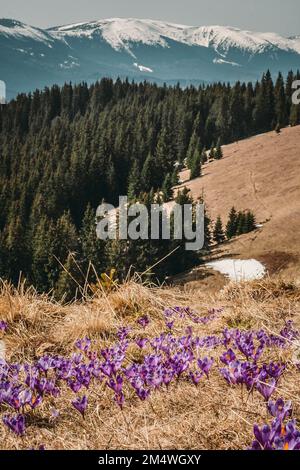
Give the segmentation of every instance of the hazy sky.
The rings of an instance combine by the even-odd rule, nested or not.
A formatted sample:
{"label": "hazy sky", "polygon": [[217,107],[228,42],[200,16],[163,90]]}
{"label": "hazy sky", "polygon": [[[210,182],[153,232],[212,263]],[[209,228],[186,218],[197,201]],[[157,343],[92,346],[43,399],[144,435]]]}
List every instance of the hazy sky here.
{"label": "hazy sky", "polygon": [[0,0],[0,17],[12,18],[20,20],[39,27],[46,27],[103,18],[116,17],[129,17],[158,19],[185,24],[196,25],[228,25],[258,31],[275,31],[285,35],[300,34],[300,0],[294,0],[79,0]]}

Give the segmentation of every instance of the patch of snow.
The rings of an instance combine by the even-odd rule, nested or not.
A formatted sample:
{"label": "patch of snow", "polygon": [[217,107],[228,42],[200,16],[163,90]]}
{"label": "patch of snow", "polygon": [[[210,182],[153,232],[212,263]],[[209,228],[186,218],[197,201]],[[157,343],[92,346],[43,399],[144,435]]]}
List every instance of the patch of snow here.
{"label": "patch of snow", "polygon": [[152,69],[142,65],[139,65],[139,64],[135,62],[133,65],[137,68],[142,72],[146,72],[153,73],[153,70]]}
{"label": "patch of snow", "polygon": [[238,281],[259,279],[263,278],[266,272],[265,267],[258,261],[254,259],[245,260],[233,259],[229,259],[218,260],[210,262],[205,264],[206,267],[213,269],[228,277],[233,281],[240,282]]}
{"label": "patch of snow", "polygon": [[213,63],[218,64],[226,64],[238,67],[241,67],[241,65],[235,62],[227,61],[223,59],[219,59],[215,58],[213,61]]}

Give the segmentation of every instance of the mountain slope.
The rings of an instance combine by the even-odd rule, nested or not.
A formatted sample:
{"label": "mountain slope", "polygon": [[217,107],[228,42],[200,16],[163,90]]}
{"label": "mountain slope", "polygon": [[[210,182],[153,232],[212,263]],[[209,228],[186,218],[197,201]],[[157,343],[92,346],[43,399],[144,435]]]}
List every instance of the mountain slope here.
{"label": "mountain slope", "polygon": [[43,30],[26,25],[18,21],[4,19],[0,20],[0,47],[1,79],[6,82],[9,98],[18,92],[31,90],[55,83],[61,84],[67,81],[83,81],[92,82],[104,76],[128,78],[139,80],[148,79],[161,83],[165,81],[172,84],[180,81],[182,85],[212,81],[256,80],[268,68],[274,73],[300,68],[300,37],[285,38],[273,33],[256,33],[222,26],[193,27],[149,20],[127,19],[114,18],[111,19],[58,27]]}
{"label": "mountain slope", "polygon": [[300,126],[284,129],[279,136],[274,132],[269,133],[243,140],[223,147],[224,156],[222,160],[206,164],[203,168],[203,177],[187,182],[189,176],[188,171],[182,172],[181,177],[195,198],[199,197],[204,192],[209,212],[214,221],[219,214],[225,224],[230,209],[233,205],[238,210],[253,210],[256,216],[257,222],[263,226],[256,231],[240,237],[223,246],[220,255],[233,255],[244,258],[255,258],[265,263],[270,272],[283,271],[295,278],[295,273],[300,279],[300,270],[299,266],[300,252],[299,234],[300,230],[300,188],[299,184],[300,164],[299,152],[300,140]]}

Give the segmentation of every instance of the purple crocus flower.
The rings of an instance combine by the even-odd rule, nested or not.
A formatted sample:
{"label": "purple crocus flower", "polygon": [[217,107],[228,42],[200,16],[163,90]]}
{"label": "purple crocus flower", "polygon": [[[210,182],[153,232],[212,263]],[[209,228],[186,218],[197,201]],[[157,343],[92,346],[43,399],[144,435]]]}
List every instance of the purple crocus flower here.
{"label": "purple crocus flower", "polygon": [[260,428],[256,425],[254,427],[254,433],[256,440],[252,444],[251,450],[300,450],[300,431],[296,428],[296,424],[294,420],[289,422],[285,426],[282,422],[282,420],[277,418],[272,422],[271,426],[265,425]]}
{"label": "purple crocus flower", "polygon": [[166,327],[170,330],[172,330],[174,326],[174,320],[172,321],[166,321]]}
{"label": "purple crocus flower", "polygon": [[122,391],[123,383],[123,379],[119,374],[114,381],[114,379],[110,379],[107,383],[107,386],[112,389],[115,393],[119,393]]}
{"label": "purple crocus flower", "polygon": [[16,434],[16,435],[21,436],[25,433],[25,419],[24,415],[19,414],[16,416],[5,415],[3,418],[3,422],[10,430]]}
{"label": "purple crocus flower", "polygon": [[137,345],[140,349],[143,349],[146,345],[148,341],[148,339],[144,338],[137,338],[135,341]]}
{"label": "purple crocus flower", "polygon": [[131,331],[131,327],[122,327],[118,330],[117,335],[117,336],[120,341],[124,341],[127,338]]}
{"label": "purple crocus flower", "polygon": [[282,430],[281,434],[285,435],[284,436],[284,442],[280,442],[281,446],[278,448],[281,450],[300,450],[300,433],[298,429],[296,428],[296,424],[295,420],[288,422],[286,426]]}
{"label": "purple crocus flower", "polygon": [[221,357],[220,355],[220,359],[224,364],[228,365],[232,362],[236,360],[236,356],[232,349],[229,349],[226,353],[225,351]]}
{"label": "purple crocus flower", "polygon": [[269,376],[278,380],[282,374],[283,374],[286,367],[285,364],[272,362],[269,364],[264,364],[262,368],[268,375]]}
{"label": "purple crocus flower", "polygon": [[137,320],[137,322],[141,327],[145,329],[148,325],[149,325],[150,321],[149,317],[146,315],[145,315],[141,317]]}
{"label": "purple crocus flower", "polygon": [[194,385],[198,385],[200,381],[203,376],[203,372],[201,371],[197,371],[193,372],[190,372],[189,377],[190,375],[190,378],[194,384]]}
{"label": "purple crocus flower", "polygon": [[281,398],[276,401],[269,401],[268,405],[267,406],[269,413],[274,417],[282,420],[282,421],[291,415],[292,409],[291,401],[283,402],[285,401]]}
{"label": "purple crocus flower", "polygon": [[91,340],[87,337],[85,337],[85,338],[77,340],[75,344],[76,348],[86,353],[90,349],[91,345]]}
{"label": "purple crocus flower", "polygon": [[266,379],[260,375],[256,384],[256,389],[259,391],[266,401],[268,401],[274,392],[276,388],[276,381],[274,378],[270,379]]}
{"label": "purple crocus flower", "polygon": [[0,331],[4,331],[2,332],[6,331],[8,325],[7,324],[5,321],[0,321]]}
{"label": "purple crocus flower", "polygon": [[81,399],[79,396],[76,400],[72,401],[72,404],[73,406],[83,417],[84,418],[85,413],[88,403],[87,397],[84,395]]}
{"label": "purple crocus flower", "polygon": [[276,436],[280,436],[281,431],[282,427],[281,421],[277,419],[278,420],[274,420],[271,427],[268,425],[263,425],[260,429],[257,424],[255,424],[253,430],[256,440],[252,445],[252,450],[273,450],[273,443]]}
{"label": "purple crocus flower", "polygon": [[289,320],[291,321],[287,321],[284,328],[280,331],[280,334],[282,337],[291,341],[298,339],[300,335],[299,331],[294,329],[293,326],[293,321]]}
{"label": "purple crocus flower", "polygon": [[214,362],[214,360],[215,359],[206,357],[202,360],[200,359],[199,358],[197,362],[199,367],[207,377],[208,379],[209,377],[209,372]]}

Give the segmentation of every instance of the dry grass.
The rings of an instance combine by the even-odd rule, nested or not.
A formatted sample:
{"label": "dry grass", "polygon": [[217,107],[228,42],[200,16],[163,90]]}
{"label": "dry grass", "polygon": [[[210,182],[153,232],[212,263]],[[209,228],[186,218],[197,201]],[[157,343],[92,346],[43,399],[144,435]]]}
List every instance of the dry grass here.
{"label": "dry grass", "polygon": [[[47,449],[243,449],[251,443],[253,423],[267,421],[265,405],[261,396],[256,391],[249,396],[238,387],[229,387],[218,372],[219,354],[225,350],[221,348],[212,352],[204,351],[203,355],[213,355],[217,363],[212,370],[210,380],[202,380],[197,388],[183,379],[171,385],[169,390],[155,391],[147,402],[142,402],[135,396],[131,388],[126,386],[126,401],[122,412],[114,403],[111,391],[103,384],[93,385],[88,392],[89,406],[85,421],[69,404],[75,395],[67,388],[55,402],[49,398],[32,414],[26,435],[22,438],[17,438],[0,423],[0,449],[24,449],[44,444]],[[267,280],[229,285],[209,299],[200,291],[185,292],[175,289],[148,287],[131,281],[108,293],[100,292],[92,299],[68,305],[62,306],[46,296],[39,296],[32,290],[25,290],[24,286],[17,291],[3,283],[0,295],[0,318],[9,321],[9,328],[5,338],[8,361],[27,361],[38,357],[46,352],[70,354],[73,350],[73,343],[77,338],[88,335],[95,341],[95,349],[115,341],[117,328],[121,325],[132,325],[134,335],[144,334],[135,321],[139,316],[146,313],[151,316],[152,321],[147,328],[147,335],[153,337],[165,330],[162,313],[164,307],[177,305],[194,307],[205,316],[208,307],[225,307],[222,316],[208,325],[194,325],[188,320],[181,320],[176,324],[175,333],[182,334],[188,326],[193,326],[194,335],[219,334],[225,326],[246,329],[264,328],[271,332],[278,333],[287,319],[293,319],[296,326],[300,329],[300,288],[291,283],[287,284],[279,280]],[[277,395],[294,401],[294,417],[300,418],[299,373],[292,363],[293,347],[288,350],[275,350],[267,354],[267,359],[288,361],[288,371],[280,384]],[[133,345],[129,353],[136,359],[143,353]],[[53,421],[50,410],[53,406],[61,412],[59,418]]]}

